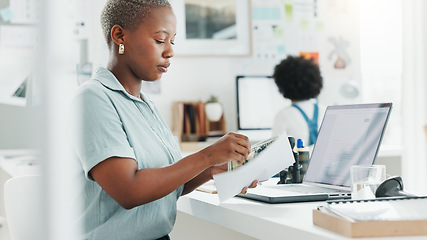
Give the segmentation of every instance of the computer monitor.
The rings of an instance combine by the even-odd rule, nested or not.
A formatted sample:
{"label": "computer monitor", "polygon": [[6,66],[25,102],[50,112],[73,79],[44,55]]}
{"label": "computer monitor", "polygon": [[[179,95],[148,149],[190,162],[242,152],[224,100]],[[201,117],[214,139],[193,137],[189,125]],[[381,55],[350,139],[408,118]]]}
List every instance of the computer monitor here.
{"label": "computer monitor", "polygon": [[236,78],[237,102],[238,130],[271,130],[273,125],[274,118],[277,112],[284,107],[290,105],[290,101],[284,98],[280,93],[272,77],[270,76],[237,76]]}

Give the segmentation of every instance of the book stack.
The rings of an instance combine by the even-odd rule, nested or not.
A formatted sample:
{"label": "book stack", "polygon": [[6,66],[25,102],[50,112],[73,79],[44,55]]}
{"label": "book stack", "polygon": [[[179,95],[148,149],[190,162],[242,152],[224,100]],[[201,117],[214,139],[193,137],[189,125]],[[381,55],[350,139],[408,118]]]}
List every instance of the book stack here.
{"label": "book stack", "polygon": [[355,200],[329,201],[324,205],[313,211],[313,224],[349,237],[375,237],[396,236],[427,235],[427,197],[416,197],[406,198],[399,197],[395,198],[381,198],[366,200]]}
{"label": "book stack", "polygon": [[225,121],[224,116],[217,122],[212,122],[207,119],[205,112],[205,104],[202,102],[174,102],[172,108],[172,117],[173,123],[172,130],[175,136],[177,136],[180,140],[185,142],[190,141],[205,141],[209,137],[214,137],[221,136],[225,134]]}

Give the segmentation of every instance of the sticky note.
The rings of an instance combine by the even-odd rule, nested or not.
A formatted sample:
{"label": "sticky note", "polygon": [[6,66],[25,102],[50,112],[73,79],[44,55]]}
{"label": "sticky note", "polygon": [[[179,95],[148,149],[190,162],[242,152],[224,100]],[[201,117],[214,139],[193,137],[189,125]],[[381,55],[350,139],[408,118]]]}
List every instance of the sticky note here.
{"label": "sticky note", "polygon": [[1,18],[3,22],[10,22],[11,20],[14,16],[13,12],[10,7],[5,8],[1,9],[0,10],[0,18]]}

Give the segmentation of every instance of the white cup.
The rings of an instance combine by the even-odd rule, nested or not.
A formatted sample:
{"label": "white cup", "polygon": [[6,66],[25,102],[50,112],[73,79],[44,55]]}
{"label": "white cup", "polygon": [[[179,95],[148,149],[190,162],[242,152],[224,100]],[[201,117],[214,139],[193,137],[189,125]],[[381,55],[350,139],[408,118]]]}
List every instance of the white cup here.
{"label": "white cup", "polygon": [[353,193],[351,193],[352,199],[371,199],[375,198],[375,194],[376,190],[381,183],[386,179],[386,169],[385,165],[356,165],[351,167],[350,171],[352,184],[351,188]]}

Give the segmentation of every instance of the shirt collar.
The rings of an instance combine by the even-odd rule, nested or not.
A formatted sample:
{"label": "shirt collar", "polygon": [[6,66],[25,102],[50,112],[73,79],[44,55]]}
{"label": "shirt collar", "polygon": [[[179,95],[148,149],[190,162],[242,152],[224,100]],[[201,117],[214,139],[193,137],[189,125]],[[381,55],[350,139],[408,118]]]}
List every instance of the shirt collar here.
{"label": "shirt collar", "polygon": [[292,104],[300,106],[301,105],[311,105],[317,103],[317,99],[316,98],[312,98],[307,100],[296,101],[292,102]]}
{"label": "shirt collar", "polygon": [[[124,88],[112,72],[111,72],[107,69],[103,67],[96,68],[94,80],[98,81],[103,85],[108,88],[115,91],[120,91],[124,93],[127,97],[133,100],[141,101],[141,99],[129,94]],[[143,101],[147,103],[151,106],[151,100],[146,94],[141,91],[140,90],[140,94]]]}

